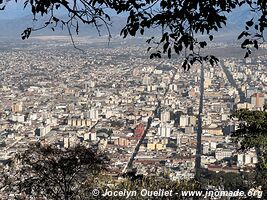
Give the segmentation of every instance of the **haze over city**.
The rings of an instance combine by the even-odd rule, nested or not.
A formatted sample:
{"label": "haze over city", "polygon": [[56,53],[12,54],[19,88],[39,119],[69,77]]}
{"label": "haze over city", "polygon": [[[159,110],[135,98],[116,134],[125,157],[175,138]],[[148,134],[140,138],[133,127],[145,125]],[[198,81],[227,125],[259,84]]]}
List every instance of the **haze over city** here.
{"label": "haze over city", "polygon": [[[180,182],[194,180],[200,169],[202,175],[231,173],[237,175],[255,172],[259,161],[259,154],[257,148],[252,147],[240,152],[240,146],[232,137],[232,133],[239,129],[240,119],[230,116],[238,110],[245,109],[252,111],[265,112],[267,100],[267,44],[261,44],[249,57],[244,58],[245,50],[240,48],[240,44],[232,42],[243,27],[233,19],[224,32],[220,33],[201,53],[206,55],[211,53],[219,58],[219,63],[212,65],[206,62],[194,64],[188,71],[182,68],[185,55],[175,55],[170,59],[165,55],[160,58],[150,59],[150,54],[147,50],[146,39],[153,33],[160,34],[159,30],[148,32],[147,35],[123,39],[119,37],[119,31],[122,27],[124,16],[114,16],[113,36],[109,42],[105,29],[99,38],[96,31],[85,26],[81,26],[81,34],[74,36],[74,44],[66,30],[51,31],[47,29],[35,33],[27,40],[20,39],[23,30],[34,23],[30,20],[32,16],[27,14],[27,8],[23,13],[17,4],[10,4],[10,9],[0,14],[0,24],[7,27],[0,34],[0,170],[9,170],[9,164],[14,162],[17,169],[22,165],[16,156],[37,143],[45,147],[51,146],[64,151],[80,146],[88,148],[94,147],[98,153],[105,154],[109,159],[109,163],[104,174],[106,178],[103,182],[111,185],[121,181],[128,174],[134,173],[134,177],[156,177],[163,180]],[[7,186],[0,181],[0,199],[16,199],[17,195],[25,195],[14,191],[6,190]],[[14,181],[18,177],[15,170],[0,174],[0,179],[4,180],[7,173]],[[244,8],[229,17],[238,16],[249,19]],[[206,188],[216,189],[210,182]],[[20,20],[28,23],[20,23]]]}

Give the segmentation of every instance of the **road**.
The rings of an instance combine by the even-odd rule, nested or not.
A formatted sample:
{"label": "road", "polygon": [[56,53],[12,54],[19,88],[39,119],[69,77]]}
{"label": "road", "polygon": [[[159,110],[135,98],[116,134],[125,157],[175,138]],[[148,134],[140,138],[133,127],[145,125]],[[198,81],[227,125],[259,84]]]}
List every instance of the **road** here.
{"label": "road", "polygon": [[195,166],[196,170],[200,169],[201,167],[201,163],[202,145],[201,141],[202,139],[202,126],[203,108],[204,90],[204,79],[205,81],[204,74],[204,68],[203,63],[201,67],[200,82],[200,97],[199,108],[198,119],[197,136],[197,140],[196,155]]}
{"label": "road", "polygon": [[[197,135],[197,139],[196,156],[195,165],[196,171],[200,169],[201,167],[201,163],[202,145],[201,141],[202,139],[202,131],[203,111],[204,87],[204,83],[205,79],[204,74],[204,65],[201,66],[200,83],[200,100],[199,107],[198,120]],[[240,98],[240,102],[243,103],[247,100],[246,99],[244,92],[239,88],[234,79],[233,76],[224,64],[223,61],[220,64],[228,80],[232,86],[236,88],[239,94]]]}
{"label": "road", "polygon": [[122,172],[123,175],[126,171],[127,172],[128,169],[132,168],[132,165],[135,158],[139,151],[141,145],[144,139],[145,138],[148,131],[151,125],[153,117],[152,116],[148,118],[148,122],[145,130],[143,135],[139,140],[137,143],[137,144],[133,152],[133,153],[129,159],[129,160],[125,166]]}
{"label": "road", "polygon": [[[162,100],[158,99],[158,103],[153,113],[148,119],[147,125],[143,135],[137,143],[137,144],[132,154],[124,168],[123,167],[122,174],[124,174],[126,173],[128,169],[132,168],[132,165],[135,158],[139,151],[141,145],[146,136],[146,135],[149,130],[151,126],[151,124],[155,117],[159,114],[161,106],[161,101]],[[175,71],[172,76],[170,82],[166,88],[165,92],[164,93],[163,97],[167,97],[166,96],[169,90],[170,85],[173,83],[174,78],[178,71],[177,67],[176,69],[175,67]]]}
{"label": "road", "polygon": [[240,99],[240,103],[242,103],[246,102],[246,98],[245,94],[241,89],[236,83],[236,82],[233,77],[233,76],[226,66],[225,66],[223,61],[221,61],[220,64],[227,78],[231,85],[237,89]]}

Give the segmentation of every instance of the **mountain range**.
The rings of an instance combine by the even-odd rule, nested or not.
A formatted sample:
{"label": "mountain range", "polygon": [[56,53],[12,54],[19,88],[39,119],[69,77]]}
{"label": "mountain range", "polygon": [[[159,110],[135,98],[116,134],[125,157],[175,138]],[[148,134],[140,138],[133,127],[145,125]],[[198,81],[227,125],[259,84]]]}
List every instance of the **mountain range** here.
{"label": "mountain range", "polygon": [[[9,1],[5,9],[0,11],[0,28],[1,26],[0,37],[3,38],[15,38],[19,39],[21,37],[20,34],[28,27],[33,27],[37,28],[41,26],[49,18],[42,17],[37,21],[33,21],[33,17],[29,8],[27,6],[24,10],[22,0],[21,0],[16,3],[13,1]],[[235,9],[233,13],[227,14],[228,21],[227,22],[227,26],[223,28],[220,32],[215,34],[216,35],[215,39],[220,40],[232,41],[236,39],[238,35],[244,28],[245,22],[253,17],[248,8],[244,8],[236,10]],[[118,16],[111,14],[112,24],[110,30],[113,36],[118,36],[121,30],[126,22],[126,17],[122,15]],[[56,36],[54,35],[67,36],[68,32],[66,29],[62,31],[58,26],[53,32],[51,28],[46,28],[39,31],[33,33],[33,36]],[[98,35],[98,33],[94,27],[80,24],[79,36],[90,36],[94,37]],[[151,30],[144,32],[147,34],[144,36],[157,35],[161,34],[160,30]],[[106,35],[107,31],[103,28],[100,35]],[[60,14],[63,16],[66,14],[62,13]]]}

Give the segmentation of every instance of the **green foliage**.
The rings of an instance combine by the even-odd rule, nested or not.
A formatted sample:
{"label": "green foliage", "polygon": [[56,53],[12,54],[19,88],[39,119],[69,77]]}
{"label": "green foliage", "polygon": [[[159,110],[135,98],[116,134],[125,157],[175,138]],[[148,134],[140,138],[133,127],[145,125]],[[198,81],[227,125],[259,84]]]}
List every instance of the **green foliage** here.
{"label": "green foliage", "polygon": [[[247,191],[252,188],[262,186],[262,191],[266,191],[267,187],[266,180],[266,169],[259,172],[241,173],[226,173],[222,172],[218,173],[213,172],[209,172],[205,170],[201,171],[199,180],[191,180],[173,181],[159,177],[149,176],[146,177],[133,174],[135,178],[125,178],[121,180],[114,180],[109,176],[104,173],[100,173],[107,165],[108,160],[106,156],[97,154],[94,149],[90,149],[80,146],[73,148],[62,150],[50,146],[45,147],[38,144],[32,146],[24,153],[17,157],[7,173],[2,169],[6,176],[0,181],[1,191],[4,188],[6,192],[20,194],[16,199],[24,199],[29,197],[38,198],[56,199],[60,200],[77,199],[97,199],[92,195],[92,191],[97,188],[100,192],[100,195],[105,193],[106,190],[111,191],[136,191],[138,196],[132,196],[128,199],[140,200],[145,198],[139,195],[142,189],[151,191],[172,191],[173,196],[164,199],[188,199],[188,197],[181,197],[181,191],[204,191],[208,189],[217,190],[233,191],[236,190]],[[120,196],[106,197],[101,197],[101,199],[125,199],[125,196],[121,197]],[[153,199],[162,199],[162,197],[153,197]],[[5,182],[5,187],[1,184]]]}
{"label": "green foliage", "polygon": [[233,118],[237,118],[239,122],[238,130],[235,131],[232,136],[239,140],[243,139],[242,140],[241,142],[242,146],[242,149],[252,148],[253,147],[262,148],[266,146],[267,144],[267,112],[263,111],[251,111],[246,109],[242,109],[234,112],[231,117]]}
{"label": "green foliage", "polygon": [[50,146],[46,147],[38,144],[32,146],[23,153],[17,156],[17,162],[13,162],[13,167],[9,170],[11,171],[10,176],[12,183],[9,187],[10,193],[22,194],[36,198],[41,197],[45,197],[48,199],[68,200],[73,199],[79,199],[83,195],[83,191],[94,187],[94,179],[105,167],[108,161],[105,155],[97,154],[95,149],[79,146],[63,150]]}
{"label": "green foliage", "polygon": [[201,176],[199,181],[206,187],[211,186],[215,186],[216,188],[220,188],[224,190],[230,190],[234,191],[238,189],[244,191],[246,191],[255,186],[255,173],[249,172],[251,173],[239,173],[227,172],[229,173],[222,172],[218,172],[220,173],[205,171],[204,170],[201,172]]}
{"label": "green foliage", "polygon": [[232,135],[235,141],[240,143],[241,145],[241,149],[244,150],[250,148],[256,148],[258,151],[260,164],[260,168],[267,169],[267,116],[267,112],[265,111],[251,111],[246,109],[242,109],[234,112],[231,117],[233,118],[237,118],[239,122],[238,130],[235,131]]}
{"label": "green foliage", "polygon": [[[257,13],[260,17],[256,17],[248,21],[244,22],[245,26],[245,30],[239,35],[238,39],[245,37],[251,37],[243,41],[241,47],[247,49],[245,57],[248,57],[251,52],[251,45],[258,49],[258,40],[264,41],[263,36],[263,32],[267,24],[266,13],[266,1],[253,1],[245,0],[241,1],[237,0],[227,1],[229,0],[215,1],[195,1],[183,0],[177,1],[173,0],[169,1],[163,0],[159,1],[154,0],[150,1],[141,1],[140,3],[136,1],[128,1],[122,8],[117,7],[113,7],[119,12],[125,11],[130,11],[126,25],[121,33],[125,37],[128,35],[135,36],[139,30],[142,35],[145,30],[154,27],[162,27],[162,38],[158,41],[153,37],[147,40],[147,44],[153,42],[157,47],[162,46],[163,51],[158,51],[151,54],[151,58],[156,57],[161,57],[161,53],[166,53],[170,59],[172,52],[179,54],[185,53],[185,61],[183,67],[188,69],[193,63],[207,61],[212,65],[219,61],[213,56],[201,56],[199,50],[203,48],[207,45],[207,41],[198,41],[195,34],[208,35],[211,42],[215,38],[213,34],[226,25],[227,21],[225,14],[233,11],[233,10],[242,6],[248,6],[251,8],[251,12]],[[161,7],[156,10],[153,4],[157,4]],[[148,50],[151,50],[150,46]]]}
{"label": "green foliage", "polygon": [[237,110],[232,114],[231,118],[237,118],[239,122],[238,130],[235,131],[232,135],[236,142],[240,143],[242,151],[251,148],[256,148],[258,156],[259,163],[256,171],[252,173],[247,174],[246,178],[246,182],[244,184],[250,183],[250,189],[253,186],[261,186],[263,193],[263,199],[267,198],[266,194],[267,186],[266,182],[267,162],[267,119],[266,104],[263,111],[252,111],[245,109]]}
{"label": "green foliage", "polygon": [[[263,191],[261,199],[266,199],[267,197],[267,192],[266,194],[267,189],[266,178],[267,172],[266,170],[258,171],[243,172],[237,173],[231,173],[219,172],[219,173],[202,170],[201,172],[201,176],[199,181],[201,184],[202,188],[213,188],[218,190],[231,191],[235,191],[237,190],[247,192],[251,189],[254,188],[262,188],[259,190]],[[250,198],[253,199],[257,199],[257,193],[256,196]]]}

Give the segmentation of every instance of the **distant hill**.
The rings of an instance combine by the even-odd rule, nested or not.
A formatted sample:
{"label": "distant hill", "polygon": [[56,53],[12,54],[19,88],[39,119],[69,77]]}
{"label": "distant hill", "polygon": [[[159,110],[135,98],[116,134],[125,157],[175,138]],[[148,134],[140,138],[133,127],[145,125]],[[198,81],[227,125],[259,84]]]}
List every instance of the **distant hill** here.
{"label": "distant hill", "polygon": [[[23,9],[23,1],[19,1],[19,3],[15,3],[14,1],[10,1],[4,11],[0,11],[0,27],[2,27],[0,33],[0,38],[15,38],[20,39],[20,35],[25,28],[30,27],[39,27],[46,21],[45,18],[41,18],[38,22],[34,22],[31,14],[29,8]],[[237,10],[227,15],[229,19],[227,23],[227,27],[223,28],[219,33],[215,33],[215,37],[216,41],[235,41],[238,35],[244,28],[244,22],[252,18],[252,16],[249,12],[249,9],[244,7],[244,8]],[[126,22],[126,18],[122,16],[112,16],[112,26],[110,29],[113,36],[114,37],[118,36],[121,30]],[[51,28],[47,28],[40,31],[32,33],[32,36],[53,36],[58,35],[63,36],[67,36],[68,34],[67,30],[62,31],[59,27],[53,32]],[[99,35],[95,28],[90,26],[81,24],[80,29],[79,36],[90,36],[94,37]],[[160,35],[162,31],[158,30],[149,30],[145,32],[145,36]],[[107,35],[107,31],[103,27],[101,30],[101,35]],[[61,16],[64,16],[63,12]]]}
{"label": "distant hill", "polygon": [[[33,21],[33,17],[30,15],[26,16],[21,17],[23,18],[9,19],[0,19],[0,27],[4,27],[0,32],[0,37],[9,37],[20,38],[20,34],[28,27],[32,27],[37,28],[42,26],[46,20],[42,18],[36,22]],[[63,30],[59,27],[57,27],[53,32],[51,28],[46,28],[42,30],[33,33],[33,35],[38,36],[43,35],[41,36],[56,35],[68,35],[68,31],[67,30]],[[91,36],[96,36],[99,34],[98,33],[94,27],[82,24],[80,24],[80,28],[79,35],[82,36],[88,35]],[[112,33],[116,35],[117,34],[119,34],[119,30],[121,30],[123,25],[122,21],[125,19],[121,18],[115,17],[111,20],[113,20],[113,24],[111,28],[110,28]],[[101,35],[106,35],[107,33],[104,28],[101,28]]]}

